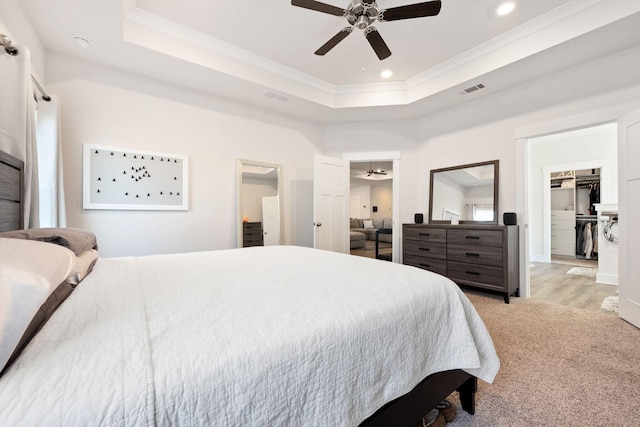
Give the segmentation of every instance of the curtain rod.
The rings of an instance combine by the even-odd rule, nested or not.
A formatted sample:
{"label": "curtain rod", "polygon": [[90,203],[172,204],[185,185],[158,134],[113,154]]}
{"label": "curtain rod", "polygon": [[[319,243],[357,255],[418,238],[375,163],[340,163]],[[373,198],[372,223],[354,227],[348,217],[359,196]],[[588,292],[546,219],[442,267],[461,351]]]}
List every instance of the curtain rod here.
{"label": "curtain rod", "polygon": [[[4,34],[0,34],[0,46],[4,46],[6,53],[12,56],[15,56],[19,54],[19,50],[12,46],[12,42],[10,38]],[[51,98],[42,87],[32,74],[31,77],[33,83],[41,94],[42,95],[42,99],[48,102],[51,101]]]}

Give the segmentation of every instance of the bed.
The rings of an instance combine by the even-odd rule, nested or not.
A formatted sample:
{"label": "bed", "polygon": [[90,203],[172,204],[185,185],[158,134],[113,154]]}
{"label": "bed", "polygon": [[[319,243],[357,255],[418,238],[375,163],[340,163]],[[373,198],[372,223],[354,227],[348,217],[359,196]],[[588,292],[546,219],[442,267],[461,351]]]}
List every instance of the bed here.
{"label": "bed", "polygon": [[[81,247],[68,247],[58,234],[70,231],[51,229],[15,236],[0,235],[0,249],[13,266],[39,264],[23,260],[45,251],[47,260],[57,258],[72,265],[56,270],[52,283],[65,276],[60,285],[73,281],[69,295],[35,328],[37,332],[0,376],[0,425],[93,425],[358,426],[415,426],[427,412],[453,391],[459,390],[464,409],[473,413],[477,377],[491,383],[500,366],[490,337],[475,309],[455,284],[442,276],[407,266],[294,246],[262,247],[142,257],[94,258],[78,271],[78,260],[98,242],[83,242]],[[7,262],[0,267],[5,282]],[[58,240],[41,237],[50,231]]]}

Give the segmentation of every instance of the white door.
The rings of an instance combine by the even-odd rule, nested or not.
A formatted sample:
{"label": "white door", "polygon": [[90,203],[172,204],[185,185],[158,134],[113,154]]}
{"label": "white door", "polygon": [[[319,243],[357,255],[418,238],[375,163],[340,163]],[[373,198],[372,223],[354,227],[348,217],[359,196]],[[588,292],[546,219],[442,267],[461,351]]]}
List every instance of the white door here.
{"label": "white door", "polygon": [[279,196],[262,196],[263,232],[264,246],[280,245],[280,223],[279,200]]}
{"label": "white door", "polygon": [[355,196],[357,197],[350,197],[350,218],[361,218],[360,208],[361,200],[359,196]]}
{"label": "white door", "polygon": [[619,294],[620,302],[619,313],[620,317],[640,328],[640,264],[638,260],[640,253],[640,129],[640,110],[636,110],[630,114],[621,118],[618,123],[619,201]]}
{"label": "white door", "polygon": [[330,250],[336,252],[349,253],[350,249],[348,228],[349,210],[349,191],[350,181],[349,177],[350,161],[316,155],[314,161],[314,247],[318,249]]}

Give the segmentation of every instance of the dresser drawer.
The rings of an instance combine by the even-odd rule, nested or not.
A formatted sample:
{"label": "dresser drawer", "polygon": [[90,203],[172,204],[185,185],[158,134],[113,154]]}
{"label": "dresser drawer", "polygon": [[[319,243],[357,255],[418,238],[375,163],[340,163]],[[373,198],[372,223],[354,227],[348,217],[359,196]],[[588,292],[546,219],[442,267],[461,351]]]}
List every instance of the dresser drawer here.
{"label": "dresser drawer", "polygon": [[456,261],[475,264],[490,265],[500,267],[503,265],[503,252],[501,247],[489,247],[453,244],[449,244],[447,248],[447,259],[450,261]]}
{"label": "dresser drawer", "polygon": [[551,229],[551,241],[553,242],[554,240],[563,241],[575,241],[576,235],[576,231],[572,229],[573,230],[561,230]]}
{"label": "dresser drawer", "polygon": [[404,239],[417,240],[445,243],[447,238],[447,230],[444,228],[420,227],[405,227],[403,231],[404,231]]}
{"label": "dresser drawer", "polygon": [[551,221],[551,230],[557,229],[568,230],[575,230],[576,223],[575,219],[554,219],[552,216]]}
{"label": "dresser drawer", "polygon": [[551,217],[552,221],[555,219],[563,219],[570,220],[575,222],[575,211],[573,210],[551,210]]}
{"label": "dresser drawer", "polygon": [[243,223],[243,229],[246,231],[261,231],[262,227],[262,223],[260,222],[246,222],[248,223]]}
{"label": "dresser drawer", "polygon": [[443,259],[439,259],[423,257],[412,255],[406,254],[403,261],[404,264],[416,267],[434,272],[442,275],[446,275],[447,271],[447,262]]}
{"label": "dresser drawer", "polygon": [[447,252],[445,243],[437,243],[428,241],[412,240],[405,240],[404,245],[405,254],[431,258],[446,259]]}
{"label": "dresser drawer", "polygon": [[458,229],[447,229],[447,243],[450,244],[473,245],[477,245],[497,247],[502,247],[503,233],[498,230],[481,230],[477,228],[470,230],[466,230],[462,228]]}
{"label": "dresser drawer", "polygon": [[454,281],[458,281],[462,282],[466,281],[479,283],[493,286],[497,289],[504,290],[503,269],[500,267],[490,266],[457,262],[451,261],[447,261],[447,276]]}
{"label": "dresser drawer", "polygon": [[562,240],[558,241],[552,239],[551,244],[551,248],[550,252],[554,255],[575,256],[576,254],[576,244],[575,240],[571,241]]}

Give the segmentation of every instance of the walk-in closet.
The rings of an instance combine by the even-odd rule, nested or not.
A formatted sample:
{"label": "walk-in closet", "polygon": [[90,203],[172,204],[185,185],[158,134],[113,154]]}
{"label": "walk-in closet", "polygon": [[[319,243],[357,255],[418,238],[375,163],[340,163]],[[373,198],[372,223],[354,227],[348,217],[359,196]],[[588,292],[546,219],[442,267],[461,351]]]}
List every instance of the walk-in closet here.
{"label": "walk-in closet", "polygon": [[551,192],[551,255],[575,257],[579,259],[598,260],[598,224],[595,204],[600,203],[600,168],[596,169],[563,171],[551,174],[550,182]]}

